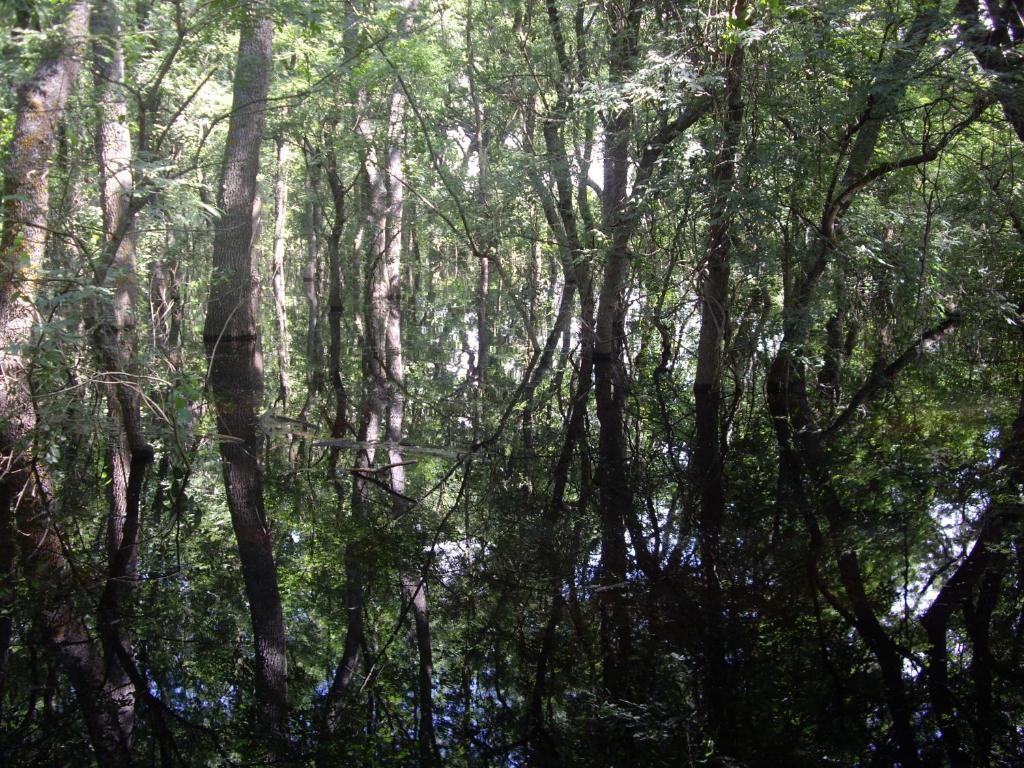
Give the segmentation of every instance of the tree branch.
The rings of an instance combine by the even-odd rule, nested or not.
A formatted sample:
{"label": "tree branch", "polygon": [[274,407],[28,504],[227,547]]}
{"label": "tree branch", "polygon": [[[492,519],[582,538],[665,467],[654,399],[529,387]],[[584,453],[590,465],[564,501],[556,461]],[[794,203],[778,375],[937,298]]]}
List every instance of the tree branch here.
{"label": "tree branch", "polygon": [[832,437],[851,421],[856,411],[878,392],[893,381],[897,375],[919,358],[923,351],[931,345],[937,343],[957,330],[962,320],[960,313],[954,310],[949,312],[938,324],[922,332],[914,343],[886,367],[872,373],[853,396],[847,406],[823,432],[826,438]]}

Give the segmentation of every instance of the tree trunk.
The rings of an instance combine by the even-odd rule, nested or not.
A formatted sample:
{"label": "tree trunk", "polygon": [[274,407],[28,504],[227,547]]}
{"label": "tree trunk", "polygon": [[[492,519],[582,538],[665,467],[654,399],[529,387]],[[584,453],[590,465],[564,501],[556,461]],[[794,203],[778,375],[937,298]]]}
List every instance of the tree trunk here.
{"label": "tree trunk", "polygon": [[[610,696],[617,701],[631,697],[629,670],[632,658],[632,628],[627,598],[628,558],[625,536],[627,516],[632,515],[633,491],[628,472],[624,413],[628,394],[628,383],[624,364],[626,291],[630,260],[629,243],[632,232],[627,192],[629,169],[629,141],[634,119],[630,106],[616,107],[608,116],[605,127],[602,226],[609,243],[605,251],[604,275],[596,312],[593,354],[597,416],[600,424],[598,453],[599,511],[601,546],[601,639],[604,682]],[[609,39],[608,62],[610,83],[621,84],[633,71],[640,16],[640,5],[614,1],[606,4]],[[633,541],[634,547],[643,547],[643,541]]]}
{"label": "tree trunk", "polygon": [[0,460],[5,468],[0,484],[0,532],[17,529],[23,567],[46,581],[46,599],[38,609],[47,640],[74,687],[95,752],[103,765],[126,766],[130,764],[129,739],[122,729],[118,701],[108,681],[107,668],[73,602],[76,586],[57,530],[49,515],[51,489],[46,467],[33,458],[29,441],[37,420],[25,361],[20,350],[30,343],[36,330],[35,297],[37,272],[42,266],[45,249],[49,200],[48,172],[58,129],[67,100],[77,81],[89,26],[89,4],[83,0],[67,4],[61,42],[39,62],[32,77],[19,91],[13,135],[4,176],[4,220],[0,243],[0,413]]}
{"label": "tree trunk", "polygon": [[[982,2],[978,0],[958,0],[955,11],[964,24],[961,36],[967,48],[972,52],[982,69],[993,78],[992,90],[1003,109],[1005,117],[1019,139],[1024,143],[1024,86],[1021,81],[1022,70],[1019,55],[1015,50],[1019,43],[1018,35],[1008,22],[1016,16],[1019,24],[1021,10],[1019,2],[1004,0],[1000,2]],[[982,21],[980,13],[983,8],[986,21]]]}
{"label": "tree trunk", "polygon": [[[353,476],[352,514],[358,528],[346,542],[344,554],[346,627],[345,644],[324,708],[324,717],[320,738],[321,748],[327,747],[340,722],[341,710],[358,668],[364,639],[363,617],[365,553],[362,526],[365,520],[366,477],[357,471]],[[332,438],[342,439],[348,431],[347,398],[341,373],[343,300],[345,292],[342,276],[340,246],[346,219],[345,194],[338,174],[334,151],[330,148],[327,155],[327,177],[331,190],[334,209],[334,220],[328,244],[329,315],[330,351],[329,373],[335,400],[335,416],[331,430]],[[335,490],[337,497],[339,519],[343,514],[345,488],[337,474],[340,449],[331,448],[331,463],[335,470]],[[365,435],[374,427],[368,422],[374,411],[367,408],[369,392],[365,392],[358,435]],[[361,451],[357,455],[357,465],[368,470],[372,464],[373,452]],[[352,247],[358,251],[362,246],[364,220],[359,222]],[[369,356],[364,352],[364,371],[369,367]],[[319,762],[326,764],[326,757]]]}
{"label": "tree trunk", "polygon": [[287,381],[289,340],[287,322],[287,303],[285,273],[286,233],[288,198],[288,191],[286,170],[289,156],[288,147],[282,135],[275,139],[276,152],[272,278],[272,282],[276,324],[276,352],[278,371],[278,392],[274,403],[280,403],[281,411],[287,416],[289,404],[289,390]]}
{"label": "tree trunk", "polygon": [[[402,322],[401,288],[402,282],[402,232],[404,196],[404,178],[402,164],[402,147],[404,128],[405,95],[401,83],[396,83],[392,88],[387,135],[387,207],[385,249],[386,301],[386,354],[387,386],[386,429],[392,510],[395,520],[409,519],[404,458],[399,446],[402,437],[405,407],[405,384],[401,326]],[[418,764],[425,767],[435,765],[438,760],[433,711],[433,662],[426,585],[419,573],[418,563],[403,565],[400,574],[400,583],[403,596],[412,607],[418,656]],[[399,38],[406,39],[411,31],[412,16],[417,6],[417,0],[403,0],[398,25]]]}
{"label": "tree trunk", "polygon": [[[366,563],[364,533],[369,501],[369,476],[376,453],[371,444],[378,439],[383,402],[381,365],[384,358],[383,336],[374,320],[374,294],[380,292],[379,254],[383,244],[383,185],[374,155],[368,154],[354,183],[357,210],[362,209],[352,247],[350,276],[353,322],[353,341],[361,351],[362,393],[356,436],[364,445],[355,455],[355,470],[352,474],[351,515],[356,531],[345,544],[346,633],[344,649],[325,703],[320,743],[323,764],[328,764],[326,750],[339,724],[342,705],[355,677],[365,639],[363,615]],[[336,400],[336,413],[331,435],[340,436],[346,432],[347,418],[342,402],[345,398],[341,369],[341,325],[345,288],[341,283],[340,242],[344,218],[344,195],[333,148],[327,148],[326,171],[333,198],[335,219],[329,246],[330,356],[331,378]],[[344,43],[346,55],[354,55],[359,31],[355,3],[346,5]],[[358,92],[354,121],[356,131],[365,142],[370,143],[370,128],[366,113],[366,91]],[[335,480],[339,514],[343,514],[344,506],[342,484]],[[338,453],[332,450],[331,461],[336,466]]]}
{"label": "tree trunk", "polygon": [[286,750],[288,727],[288,676],[284,624],[269,524],[264,507],[260,449],[263,438],[257,423],[263,392],[263,365],[260,347],[253,247],[258,233],[255,213],[257,202],[256,185],[272,59],[273,24],[270,19],[256,14],[242,26],[234,83],[233,104],[225,150],[219,201],[222,214],[215,229],[211,291],[203,337],[210,366],[209,387],[216,411],[227,498],[238,547],[255,640],[256,693],[275,754]]}
{"label": "tree trunk", "polygon": [[[375,148],[370,143],[362,168],[366,205],[365,226],[366,238],[363,306],[362,373],[363,390],[357,433],[360,448],[356,453],[352,477],[352,516],[358,531],[354,540],[347,541],[345,558],[346,580],[347,631],[345,645],[325,707],[325,736],[329,739],[338,726],[341,705],[357,670],[364,637],[362,609],[364,598],[365,549],[361,530],[370,516],[370,483],[387,400],[387,335],[388,291],[386,264],[387,200],[384,178],[379,167]],[[373,137],[367,113],[366,92],[359,92],[355,131],[369,144]]]}
{"label": "tree trunk", "polygon": [[133,197],[132,153],[124,88],[124,61],[116,6],[109,0],[98,0],[94,5],[91,23],[98,117],[97,146],[101,185],[100,201],[103,220],[103,251],[96,279],[101,287],[112,287],[113,306],[100,306],[92,312],[93,337],[100,368],[113,383],[106,384],[108,408],[113,422],[113,437],[107,453],[110,475],[108,534],[108,578],[99,606],[99,626],[109,667],[109,680],[119,701],[122,729],[129,739],[133,726],[136,693],[128,671],[123,667],[119,655],[131,652],[128,615],[136,575],[141,496],[146,471],[153,460],[153,451],[146,441],[142,429],[136,353],[137,335],[136,305],[138,286],[135,251],[135,220],[137,204]]}
{"label": "tree trunk", "polygon": [[487,368],[489,364],[490,352],[490,328],[488,316],[488,305],[491,288],[490,283],[490,258],[486,255],[479,259],[479,269],[476,296],[477,346],[476,366],[477,370],[477,381],[480,394],[478,400],[478,414],[482,405],[483,392],[487,382]]}
{"label": "tree trunk", "polygon": [[[594,307],[592,282],[572,196],[573,184],[563,129],[569,96],[562,87],[557,113],[544,116],[542,126],[546,156],[555,185],[554,196],[537,173],[530,173],[530,182],[540,201],[546,221],[558,244],[559,259],[562,269],[562,290],[555,318],[537,362],[525,386],[523,422],[524,447],[528,453],[532,450],[532,427],[535,393],[552,366],[559,340],[567,340],[577,293],[580,299],[580,351],[579,371],[571,393],[563,440],[551,478],[551,492],[543,511],[539,536],[539,563],[542,574],[552,592],[552,607],[544,633],[535,675],[534,689],[524,725],[525,737],[531,744],[535,760],[544,765],[557,760],[557,747],[544,721],[543,703],[549,658],[553,656],[564,603],[561,592],[567,579],[571,585],[574,553],[560,550],[560,526],[567,520],[565,499],[574,455],[586,438],[586,416],[592,387]],[[524,126],[524,143],[530,152],[537,156],[533,135],[535,122],[531,104]],[[549,26],[556,41],[562,39],[557,9],[549,5]],[[568,356],[567,344],[562,346],[563,364]],[[588,472],[583,470],[583,487],[589,484]],[[580,499],[581,510],[587,505]]]}
{"label": "tree trunk", "polygon": [[[820,503],[834,528],[829,535],[838,536],[847,516],[828,477],[825,447],[808,398],[803,361],[810,330],[809,325],[816,288],[831,259],[836,242],[836,225],[872,162],[883,125],[892,116],[908,83],[908,75],[938,22],[937,3],[927,2],[919,6],[904,40],[877,77],[871,95],[867,98],[839,185],[839,193],[831,189],[823,207],[821,229],[814,241],[802,275],[797,276],[788,288],[784,300],[783,340],[769,368],[766,384],[769,412],[774,423],[779,451],[779,505],[796,502],[811,530],[812,561],[822,548],[822,533],[818,529],[816,504]],[[891,730],[901,764],[908,767],[920,764],[902,678],[902,669],[888,636],[878,622],[863,592],[863,580],[855,553],[841,551],[837,562],[853,611],[846,610],[843,617],[856,629],[875,656],[882,672],[887,705],[893,720]],[[807,495],[806,480],[819,498]]]}
{"label": "tree trunk", "polygon": [[[738,45],[724,57],[725,84],[722,109],[721,140],[712,171],[712,198],[705,270],[700,285],[701,320],[694,385],[696,434],[693,457],[694,480],[699,497],[698,542],[704,595],[703,608],[704,695],[710,732],[716,740],[728,739],[731,719],[729,712],[731,695],[726,656],[722,589],[719,572],[721,535],[725,500],[721,434],[722,368],[729,317],[729,280],[737,154],[743,122],[742,77],[744,49]],[[744,21],[747,11],[746,0],[735,0],[730,17]]]}
{"label": "tree trunk", "polygon": [[152,262],[150,270],[149,287],[149,298],[153,347],[166,357],[173,368],[180,368],[181,358],[180,342],[183,314],[180,278],[182,266],[175,252],[177,247],[177,239],[170,218],[164,221],[165,231],[165,255],[163,259]]}
{"label": "tree trunk", "polygon": [[151,263],[150,269],[149,292],[149,300],[154,349],[166,354],[169,348],[170,330],[170,314],[172,310],[171,289],[171,271],[165,261],[158,260]]}
{"label": "tree trunk", "polygon": [[319,390],[321,377],[320,340],[320,302],[319,287],[320,257],[319,234],[321,216],[319,198],[319,165],[308,148],[305,154],[305,179],[307,246],[307,258],[303,270],[303,286],[307,307],[306,355],[307,365],[307,395],[299,418],[305,420]]}
{"label": "tree trunk", "polygon": [[[467,60],[466,71],[470,97],[473,108],[473,132],[471,144],[476,150],[478,162],[477,187],[474,199],[482,211],[486,209],[489,174],[488,137],[485,133],[483,110],[477,86],[477,76],[476,53],[473,35],[474,12],[471,0],[468,1],[466,9],[465,35]],[[480,249],[482,256],[479,260],[479,268],[475,308],[477,328],[476,376],[478,385],[476,409],[474,416],[475,440],[479,434],[490,353],[490,325],[488,315],[490,291],[490,265],[489,256],[495,244],[488,233]]]}
{"label": "tree trunk", "polygon": [[[971,766],[971,758],[964,742],[963,725],[967,718],[962,703],[953,694],[949,686],[948,647],[949,620],[956,609],[962,608],[972,645],[971,673],[975,683],[975,764],[986,765],[989,755],[992,698],[988,628],[995,601],[999,595],[998,587],[1013,510],[1003,506],[997,499],[1018,497],[1024,482],[1024,392],[1019,408],[996,465],[1007,469],[1001,495],[994,494],[982,517],[975,542],[970,551],[945,582],[920,620],[929,641],[927,669],[929,691],[935,719],[939,727],[949,763],[954,768]],[[979,584],[977,606],[971,604],[971,593]]]}

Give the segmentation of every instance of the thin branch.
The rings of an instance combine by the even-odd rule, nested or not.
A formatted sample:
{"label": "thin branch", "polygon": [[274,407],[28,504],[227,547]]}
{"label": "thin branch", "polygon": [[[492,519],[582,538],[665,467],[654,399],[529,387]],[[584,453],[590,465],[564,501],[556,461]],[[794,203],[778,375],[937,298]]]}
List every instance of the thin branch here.
{"label": "thin branch", "polygon": [[984,95],[977,98],[972,109],[964,119],[955,125],[941,137],[939,141],[930,147],[926,147],[920,154],[880,164],[864,173],[861,177],[849,184],[832,202],[826,211],[821,227],[822,233],[831,241],[835,240],[835,222],[855,194],[873,182],[895,171],[931,162],[961,133],[982,115],[995,100],[991,95]]}
{"label": "thin branch", "polygon": [[853,396],[846,407],[824,431],[824,437],[832,437],[848,423],[865,403],[882,389],[892,383],[896,376],[920,357],[923,351],[957,330],[962,320],[959,311],[951,311],[936,325],[922,332],[911,346],[886,367],[872,373]]}

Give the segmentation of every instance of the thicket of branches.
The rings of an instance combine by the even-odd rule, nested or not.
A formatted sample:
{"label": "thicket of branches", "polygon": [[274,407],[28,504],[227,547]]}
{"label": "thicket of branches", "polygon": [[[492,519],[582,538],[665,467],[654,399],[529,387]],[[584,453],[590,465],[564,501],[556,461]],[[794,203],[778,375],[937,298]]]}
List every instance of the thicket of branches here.
{"label": "thicket of branches", "polygon": [[14,0],[0,4],[0,143],[4,172],[0,281],[0,756],[6,765],[490,765],[1011,766],[1024,759],[1024,498],[1024,181],[1024,6],[1017,0],[792,0],[389,0],[385,2]]}

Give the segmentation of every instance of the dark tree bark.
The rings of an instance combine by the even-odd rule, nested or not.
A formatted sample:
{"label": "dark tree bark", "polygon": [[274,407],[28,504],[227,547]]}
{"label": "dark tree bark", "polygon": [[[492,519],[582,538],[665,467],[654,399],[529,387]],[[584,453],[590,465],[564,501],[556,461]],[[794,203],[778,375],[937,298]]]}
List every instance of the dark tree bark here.
{"label": "dark tree bark", "polygon": [[[373,444],[378,440],[384,400],[383,385],[384,336],[379,324],[374,321],[377,294],[381,291],[380,254],[384,241],[383,184],[371,146],[355,181],[357,210],[362,208],[353,242],[350,271],[354,340],[361,351],[362,394],[355,436],[363,445],[356,453],[351,492],[351,515],[357,532],[345,544],[346,633],[344,649],[325,703],[320,744],[324,755],[339,724],[343,704],[355,678],[365,640],[363,612],[366,569],[372,565],[366,561],[363,530],[368,519],[369,479],[375,456]],[[336,413],[331,436],[343,436],[347,420],[338,397],[345,398],[341,373],[341,328],[344,288],[340,283],[342,271],[338,249],[330,246],[330,293],[331,377],[336,399]],[[328,148],[326,173],[336,211],[332,243],[341,238],[340,224],[343,220],[344,195],[333,148]],[[371,142],[371,129],[366,114],[366,92],[359,91],[354,119],[357,133],[363,141]],[[355,3],[346,7],[345,51],[351,56],[356,49],[358,26]],[[344,513],[343,486],[336,481],[339,515]],[[336,464],[339,454],[332,449],[331,461]]]}
{"label": "dark tree bark", "polygon": [[255,219],[256,185],[272,59],[273,23],[254,6],[242,27],[234,83],[233,103],[225,151],[219,198],[222,214],[215,227],[211,291],[203,337],[210,366],[209,388],[216,411],[225,486],[239,553],[255,638],[256,693],[274,752],[285,750],[288,736],[288,675],[284,623],[269,523],[264,506],[260,450],[263,438],[257,423],[263,392],[263,363],[260,347],[253,247],[259,229]]}
{"label": "dark tree bark", "polygon": [[[342,709],[358,669],[364,638],[363,618],[365,551],[362,528],[365,521],[366,478],[357,471],[353,477],[352,514],[357,526],[355,533],[346,541],[344,553],[346,629],[344,649],[324,706],[324,717],[320,736],[321,748],[326,749],[341,720]],[[345,286],[341,266],[340,246],[348,216],[346,205],[346,191],[339,176],[334,150],[327,149],[325,169],[332,196],[334,219],[327,245],[328,269],[329,376],[334,397],[335,414],[331,429],[332,439],[343,439],[349,431],[348,401],[341,370]],[[331,447],[331,462],[334,472],[339,518],[344,515],[346,488],[338,476],[339,448]],[[357,217],[358,224],[353,239],[353,249],[361,249],[365,225],[363,217]],[[371,468],[372,452],[360,451],[357,460],[365,470]],[[358,434],[364,434],[367,414],[365,401]],[[364,356],[364,369],[368,362]]]}
{"label": "dark tree bark", "polygon": [[[604,171],[601,226],[608,243],[604,250],[604,271],[594,325],[593,357],[597,414],[600,425],[598,453],[599,509],[602,556],[602,652],[606,686],[614,699],[629,696],[629,661],[632,654],[631,621],[626,596],[629,563],[625,535],[627,529],[636,563],[649,579],[658,579],[661,569],[650,553],[634,505],[627,451],[625,414],[629,385],[624,356],[625,342],[626,293],[631,259],[630,242],[636,230],[642,207],[650,203],[650,183],[665,150],[711,108],[709,99],[699,98],[670,120],[666,118],[655,132],[638,142],[641,149],[632,174],[629,148],[635,120],[630,104],[618,105],[607,114],[604,127]],[[609,36],[607,59],[610,83],[621,86],[635,70],[642,9],[642,2],[611,0],[604,5]]]}
{"label": "dark tree bark", "polygon": [[[998,499],[1017,497],[1024,486],[1024,394],[1022,394],[1018,414],[1007,434],[997,465],[1004,468],[1002,484],[981,516],[975,541],[970,551],[943,584],[937,595],[920,619],[929,641],[927,672],[930,697],[949,763],[955,767],[973,765],[964,734],[964,722],[972,722],[974,730],[974,765],[986,765],[991,743],[992,687],[988,631],[992,612],[999,597],[998,584],[1002,577],[1002,567],[1015,513],[1010,505],[1005,505]],[[973,721],[968,720],[969,711],[950,688],[948,643],[949,623],[957,609],[962,609],[972,646],[971,672],[975,686],[975,711]],[[978,588],[977,602],[972,601],[972,592]]]}
{"label": "dark tree bark", "polygon": [[[580,352],[578,372],[571,390],[564,436],[550,481],[550,494],[544,506],[539,537],[539,566],[552,596],[551,610],[543,635],[534,676],[534,686],[524,725],[525,737],[531,745],[537,764],[557,764],[558,747],[545,723],[544,710],[549,664],[555,652],[558,625],[562,618],[564,603],[562,592],[566,579],[571,585],[574,553],[560,549],[560,528],[568,518],[565,499],[569,484],[574,456],[586,439],[586,417],[593,382],[593,335],[595,308],[591,276],[573,197],[574,187],[564,131],[572,98],[568,88],[571,76],[557,5],[547,3],[548,28],[555,46],[561,74],[556,84],[558,98],[553,110],[540,118],[545,152],[539,153],[533,144],[536,121],[532,100],[525,114],[523,142],[532,155],[545,158],[554,184],[554,194],[536,171],[530,171],[530,184],[540,200],[546,222],[557,243],[562,275],[561,293],[554,321],[524,389],[523,433],[525,451],[531,452],[535,393],[552,368],[559,343],[563,343],[563,362],[568,358],[567,339],[577,295],[580,301]],[[593,230],[585,189],[579,203],[588,232]],[[585,456],[581,456],[584,488],[589,485]],[[580,507],[587,505],[581,498]]]}
{"label": "dark tree bark", "polygon": [[[387,320],[388,312],[386,256],[387,232],[387,189],[373,141],[372,128],[368,116],[367,94],[363,90],[358,97],[356,132],[368,145],[362,168],[361,178],[366,202],[365,227],[363,313],[361,355],[363,391],[356,436],[361,446],[356,453],[352,477],[352,517],[358,527],[363,527],[370,518],[371,479],[387,403]],[[341,706],[357,671],[364,638],[362,608],[364,600],[364,571],[370,564],[365,562],[365,549],[358,533],[357,538],[346,543],[346,602],[348,609],[345,647],[325,706],[325,735],[329,738],[338,726]],[[354,30],[355,18],[350,9],[351,24]],[[334,177],[332,186],[339,182]]]}
{"label": "dark tree bark", "polygon": [[[704,596],[703,605],[704,694],[710,730],[716,740],[729,736],[731,689],[727,670],[722,587],[719,573],[721,534],[725,502],[721,425],[722,370],[729,319],[729,275],[735,211],[734,200],[737,156],[743,120],[742,82],[744,49],[738,45],[724,57],[725,87],[722,96],[721,139],[712,170],[712,196],[705,268],[700,286],[701,321],[694,384],[696,436],[693,451],[694,480],[699,498],[699,518],[698,539]],[[731,18],[745,20],[748,11],[746,0],[736,0],[730,10]]]}
{"label": "dark tree bark", "polygon": [[[623,106],[612,109],[605,122],[602,227],[609,244],[605,251],[603,280],[600,288],[595,323],[593,356],[597,415],[600,424],[598,454],[599,499],[598,504],[601,539],[601,638],[604,684],[613,699],[630,699],[630,672],[633,650],[631,621],[627,598],[629,564],[625,537],[627,517],[633,515],[633,491],[629,476],[625,426],[625,409],[629,387],[624,362],[626,297],[633,213],[629,209],[628,179],[630,166],[629,147],[633,124],[632,107]],[[604,4],[608,29],[608,66],[611,85],[621,85],[634,70],[642,4],[626,0],[611,0]],[[644,546],[643,540],[632,542],[638,549]]]}
{"label": "dark tree bark", "polygon": [[[561,293],[554,321],[525,388],[523,418],[524,446],[529,452],[533,441],[532,434],[536,392],[554,365],[556,349],[568,332],[581,282],[587,282],[586,288],[590,292],[589,274],[572,199],[572,181],[565,140],[560,131],[566,109],[559,106],[557,114],[543,117],[543,131],[546,154],[556,190],[554,196],[535,171],[530,174],[531,185],[540,199],[545,219],[558,244],[559,261],[562,269]],[[588,362],[585,401],[589,399],[591,372],[589,365],[592,344],[593,312],[593,306],[589,313],[581,312],[581,333],[589,340],[581,346]],[[531,110],[524,128],[524,141],[528,150],[535,156],[539,154],[534,146],[534,117]],[[587,279],[581,278],[581,273],[586,273]]]}

